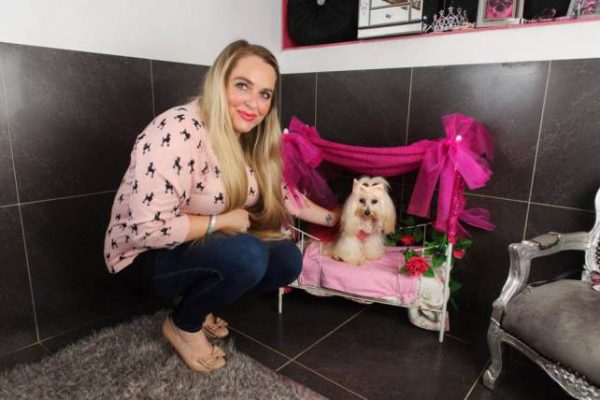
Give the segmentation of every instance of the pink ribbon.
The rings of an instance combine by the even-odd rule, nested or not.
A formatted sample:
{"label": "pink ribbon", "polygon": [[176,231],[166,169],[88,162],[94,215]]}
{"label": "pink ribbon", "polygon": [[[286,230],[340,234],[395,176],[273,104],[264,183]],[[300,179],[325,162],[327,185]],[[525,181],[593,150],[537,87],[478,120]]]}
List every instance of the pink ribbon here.
{"label": "pink ribbon", "polygon": [[485,186],[492,174],[487,162],[493,160],[493,143],[482,124],[470,117],[458,113],[441,117],[447,138],[439,140],[422,140],[406,146],[390,147],[375,147],[355,146],[331,142],[320,137],[315,127],[308,126],[293,116],[289,126],[289,133],[282,136],[282,153],[284,168],[284,178],[293,197],[301,203],[299,192],[303,192],[315,202],[329,208],[335,205],[335,197],[326,182],[316,169],[322,161],[327,161],[357,173],[376,176],[390,176],[399,175],[420,168],[407,213],[428,218],[434,191],[439,180],[439,189],[435,228],[441,231],[462,235],[467,233],[458,221],[493,231],[494,225],[489,222],[489,212],[483,208],[465,209],[464,185],[454,180],[464,181],[471,190]]}
{"label": "pink ribbon", "polygon": [[284,170],[283,171],[283,177],[288,186],[288,190],[291,195],[292,200],[299,206],[303,206],[302,197],[298,194],[303,191],[307,196],[318,204],[328,208],[333,208],[336,204],[336,200],[334,195],[323,177],[318,173],[316,169],[322,161],[322,151],[304,136],[300,134],[293,134],[285,133],[282,137],[282,145],[281,150]]}
{"label": "pink ribbon", "polygon": [[485,229],[491,230],[495,228],[489,221],[489,213],[483,209],[464,210],[464,198],[462,186],[456,194],[455,179],[462,179],[471,190],[483,187],[490,178],[492,174],[487,161],[493,159],[493,143],[482,124],[470,117],[459,114],[452,114],[441,117],[446,134],[446,139],[433,142],[425,152],[408,209],[408,213],[423,217],[429,217],[431,201],[436,186],[439,180],[438,205],[434,227],[441,231],[448,232],[449,228],[458,230],[461,235],[467,232],[456,222],[451,221],[453,226],[448,227],[453,201],[462,203],[456,211],[457,219],[475,226]]}

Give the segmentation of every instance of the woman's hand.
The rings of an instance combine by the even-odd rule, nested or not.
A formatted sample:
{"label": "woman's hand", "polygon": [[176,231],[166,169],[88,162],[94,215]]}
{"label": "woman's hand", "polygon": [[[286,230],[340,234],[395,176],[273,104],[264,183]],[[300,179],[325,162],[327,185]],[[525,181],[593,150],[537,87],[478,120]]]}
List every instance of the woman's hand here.
{"label": "woman's hand", "polygon": [[242,208],[239,208],[222,214],[217,215],[216,228],[215,230],[222,231],[226,233],[246,233],[251,226],[250,215],[248,211]]}

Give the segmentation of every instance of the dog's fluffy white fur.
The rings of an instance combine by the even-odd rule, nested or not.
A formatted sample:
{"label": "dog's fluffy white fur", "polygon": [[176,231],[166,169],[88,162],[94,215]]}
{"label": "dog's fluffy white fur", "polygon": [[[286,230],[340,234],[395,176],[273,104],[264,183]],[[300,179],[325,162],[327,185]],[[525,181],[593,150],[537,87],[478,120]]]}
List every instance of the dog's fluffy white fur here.
{"label": "dog's fluffy white fur", "polygon": [[359,265],[366,261],[378,259],[384,255],[385,234],[395,232],[396,214],[394,204],[388,193],[389,185],[383,177],[362,177],[354,180],[352,192],[346,201],[344,205],[340,222],[340,229],[336,240],[324,248],[326,253],[333,258],[350,264]]}

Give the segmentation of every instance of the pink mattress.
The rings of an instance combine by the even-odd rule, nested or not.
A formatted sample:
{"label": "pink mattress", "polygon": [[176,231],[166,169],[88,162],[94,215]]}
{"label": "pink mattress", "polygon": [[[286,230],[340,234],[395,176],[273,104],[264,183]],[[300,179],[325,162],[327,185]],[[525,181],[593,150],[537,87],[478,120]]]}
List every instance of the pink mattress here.
{"label": "pink mattress", "polygon": [[338,261],[319,253],[319,242],[313,242],[305,248],[302,273],[298,279],[301,284],[327,288],[355,295],[387,299],[395,299],[404,304],[410,304],[417,299],[419,290],[419,278],[411,275],[398,273],[398,269],[404,265],[404,258],[401,253],[406,247],[386,247],[385,255],[379,259],[356,266]]}

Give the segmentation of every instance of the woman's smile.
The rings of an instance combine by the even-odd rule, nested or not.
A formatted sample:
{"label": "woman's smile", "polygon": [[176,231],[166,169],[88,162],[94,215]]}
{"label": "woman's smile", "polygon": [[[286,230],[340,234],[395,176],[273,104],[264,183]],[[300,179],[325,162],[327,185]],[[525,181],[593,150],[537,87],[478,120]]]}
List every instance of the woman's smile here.
{"label": "woman's smile", "polygon": [[251,113],[245,112],[241,110],[237,110],[238,114],[246,121],[250,122],[254,120],[255,119],[257,115],[253,113]]}

